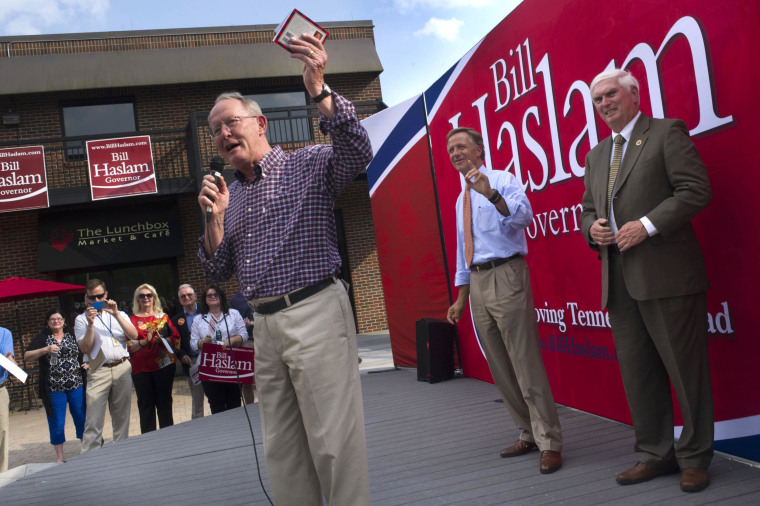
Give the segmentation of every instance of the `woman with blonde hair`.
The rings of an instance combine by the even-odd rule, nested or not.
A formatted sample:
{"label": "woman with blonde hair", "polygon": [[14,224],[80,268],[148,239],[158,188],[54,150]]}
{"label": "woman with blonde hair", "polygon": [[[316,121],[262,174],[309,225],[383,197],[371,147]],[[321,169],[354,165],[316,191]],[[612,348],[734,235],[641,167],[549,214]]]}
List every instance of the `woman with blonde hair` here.
{"label": "woman with blonde hair", "polygon": [[160,428],[173,425],[172,400],[172,392],[176,359],[175,351],[179,349],[180,339],[178,332],[164,312],[154,287],[149,284],[141,284],[135,291],[133,297],[133,314],[130,318],[138,333],[137,339],[128,341],[133,382],[137,396],[141,433],[149,432],[156,429],[156,414]]}

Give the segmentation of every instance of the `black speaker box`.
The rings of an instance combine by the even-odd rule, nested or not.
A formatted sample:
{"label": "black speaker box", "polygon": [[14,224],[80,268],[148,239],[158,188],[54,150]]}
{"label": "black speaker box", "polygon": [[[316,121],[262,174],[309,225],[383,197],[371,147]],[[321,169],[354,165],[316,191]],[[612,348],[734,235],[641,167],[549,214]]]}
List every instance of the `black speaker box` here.
{"label": "black speaker box", "polygon": [[424,318],[416,322],[417,367],[418,381],[435,383],[452,379],[455,373],[454,352],[456,336],[456,326],[446,321],[429,318]]}

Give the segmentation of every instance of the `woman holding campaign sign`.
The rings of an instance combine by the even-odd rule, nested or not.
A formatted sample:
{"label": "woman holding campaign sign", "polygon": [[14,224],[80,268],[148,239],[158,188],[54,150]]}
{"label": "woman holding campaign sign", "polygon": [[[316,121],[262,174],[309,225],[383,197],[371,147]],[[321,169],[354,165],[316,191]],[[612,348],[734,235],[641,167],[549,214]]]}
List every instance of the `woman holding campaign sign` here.
{"label": "woman holding campaign sign", "polygon": [[46,411],[50,435],[50,442],[54,446],[58,462],[64,462],[63,445],[65,441],[65,423],[67,402],[75,426],[77,439],[82,439],[85,421],[84,368],[82,361],[82,354],[73,335],[67,331],[65,320],[60,310],[55,309],[47,312],[43,331],[32,340],[24,356],[25,362],[39,360],[39,396],[42,401]]}
{"label": "woman holding campaign sign", "polygon": [[156,429],[156,414],[160,428],[173,425],[172,402],[172,392],[176,359],[175,351],[180,347],[180,336],[168,317],[163,311],[158,295],[154,287],[148,284],[142,284],[135,290],[133,298],[133,314],[130,318],[138,333],[137,339],[128,341],[133,383],[135,388],[140,419],[141,432],[146,433]]}
{"label": "woman holding campaign sign", "polygon": [[[240,314],[237,310],[229,308],[228,302],[225,292],[216,284],[210,284],[205,290],[200,300],[199,316],[194,319],[191,331],[191,347],[201,352],[199,363],[204,364],[204,345],[212,343],[220,345],[224,348],[232,346],[241,346],[248,336],[244,321]],[[241,397],[240,388],[237,383],[232,383],[209,381],[203,381],[203,389],[208,400],[212,414],[241,406]]]}

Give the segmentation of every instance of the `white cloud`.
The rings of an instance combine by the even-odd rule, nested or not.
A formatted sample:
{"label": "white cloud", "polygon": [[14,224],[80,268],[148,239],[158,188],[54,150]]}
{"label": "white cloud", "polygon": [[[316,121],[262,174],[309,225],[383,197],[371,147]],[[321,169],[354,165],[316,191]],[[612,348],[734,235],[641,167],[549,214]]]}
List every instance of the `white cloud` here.
{"label": "white cloud", "polygon": [[433,35],[441,39],[452,41],[456,39],[464,22],[455,18],[448,19],[430,18],[423,28],[414,32],[414,36],[422,36]]}
{"label": "white cloud", "polygon": [[466,3],[461,0],[393,0],[394,6],[403,13],[412,10],[418,7],[422,8],[443,9],[457,9],[489,6],[498,2],[498,0],[470,0]]}
{"label": "white cloud", "polygon": [[88,19],[102,20],[109,7],[109,0],[1,0],[0,5],[0,33],[11,35],[25,35],[42,33],[48,26],[64,26]]}

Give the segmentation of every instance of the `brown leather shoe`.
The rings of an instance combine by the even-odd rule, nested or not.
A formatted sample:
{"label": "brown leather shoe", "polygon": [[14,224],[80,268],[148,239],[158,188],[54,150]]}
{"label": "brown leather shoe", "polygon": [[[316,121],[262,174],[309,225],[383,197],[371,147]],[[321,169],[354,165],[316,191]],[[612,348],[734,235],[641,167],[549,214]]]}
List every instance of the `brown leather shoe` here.
{"label": "brown leather shoe", "polygon": [[638,461],[633,467],[617,475],[615,480],[622,485],[629,485],[641,483],[652,479],[657,476],[676,472],[680,469],[676,463],[659,467],[654,467]]}
{"label": "brown leather shoe", "polygon": [[562,464],[561,453],[557,451],[546,450],[541,452],[540,463],[540,474],[547,474],[552,473],[556,471],[560,468]]}
{"label": "brown leather shoe", "polygon": [[500,453],[501,458],[506,458],[520,456],[525,454],[532,450],[537,448],[537,445],[534,443],[521,440],[518,440],[513,446],[507,447],[503,449]]}
{"label": "brown leather shoe", "polygon": [[710,481],[707,469],[699,468],[686,468],[682,470],[680,486],[681,490],[685,492],[697,492],[706,488],[710,483]]}

